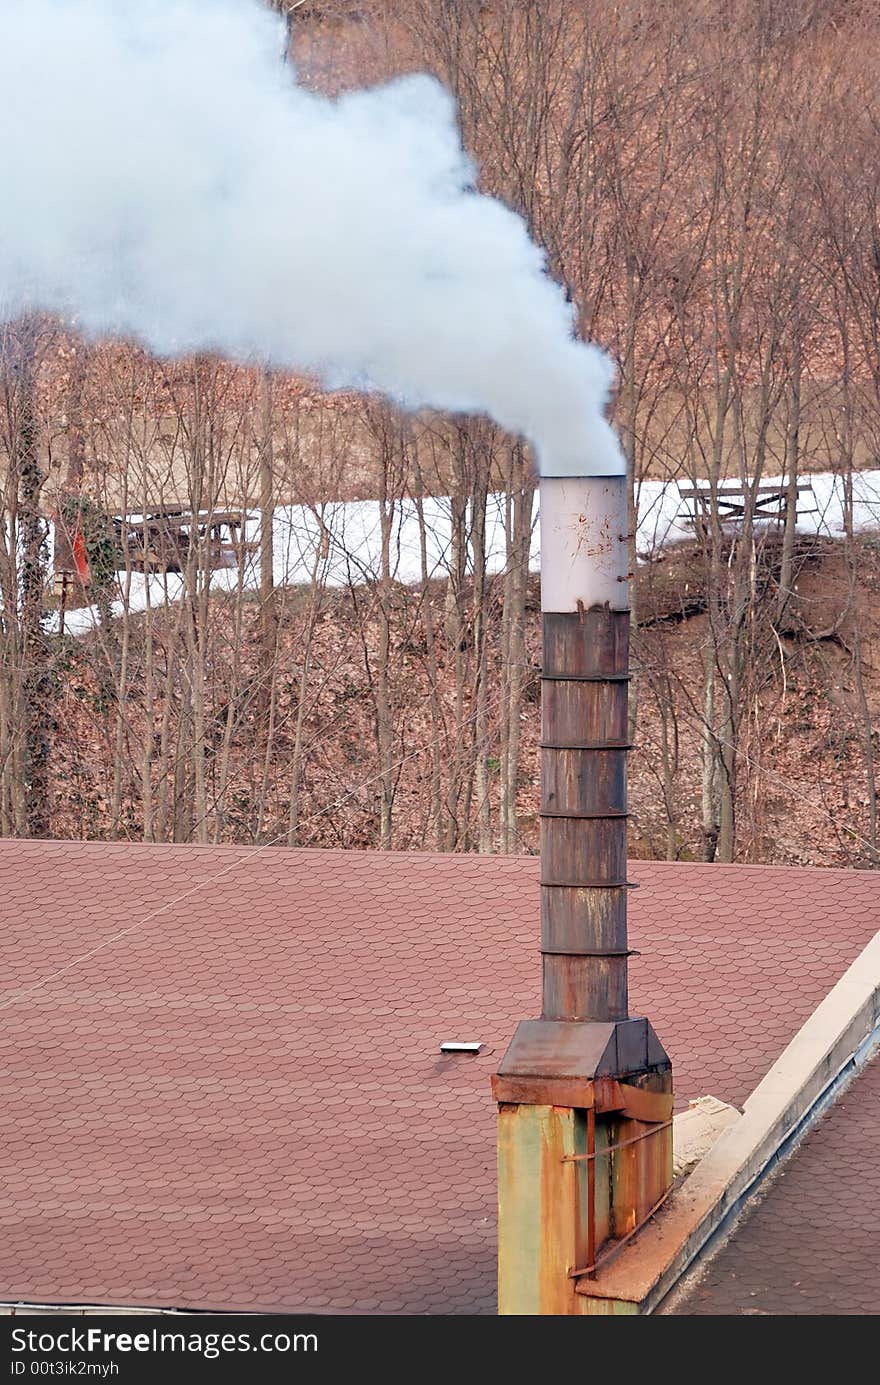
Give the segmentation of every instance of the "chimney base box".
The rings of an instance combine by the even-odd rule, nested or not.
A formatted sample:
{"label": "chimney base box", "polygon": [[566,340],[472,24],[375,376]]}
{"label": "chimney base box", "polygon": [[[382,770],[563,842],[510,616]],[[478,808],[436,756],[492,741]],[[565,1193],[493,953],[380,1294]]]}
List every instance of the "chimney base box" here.
{"label": "chimney base box", "polygon": [[613,1021],[528,1020],[519,1025],[492,1084],[498,1110],[499,1256],[499,1312],[504,1315],[578,1315],[589,1311],[578,1289],[656,1212],[672,1185],[672,1074],[670,1061],[646,1018]]}
{"label": "chimney base box", "polygon": [[[539,1019],[520,1021],[492,1084],[496,1101],[541,1104],[548,1100],[559,1105],[563,1083],[567,1091],[589,1098],[591,1086],[598,1079],[623,1079],[653,1073],[667,1073],[671,1068],[670,1060],[648,1020],[644,1016],[615,1021],[566,1021]],[[587,1098],[583,1103],[585,1109],[597,1103]],[[581,1105],[579,1101],[566,1101],[560,1104]]]}

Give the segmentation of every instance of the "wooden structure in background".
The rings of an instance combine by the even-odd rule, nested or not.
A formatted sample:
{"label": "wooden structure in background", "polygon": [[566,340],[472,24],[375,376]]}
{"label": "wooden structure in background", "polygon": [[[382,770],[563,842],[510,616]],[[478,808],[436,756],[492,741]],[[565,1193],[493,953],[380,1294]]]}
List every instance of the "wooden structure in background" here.
{"label": "wooden structure in background", "polygon": [[[204,570],[212,571],[242,565],[245,555],[259,546],[243,538],[246,512],[235,510],[194,513],[181,508],[161,508],[144,515],[106,516],[107,535],[112,539],[115,571],[127,569],[140,572],[182,572],[195,548],[198,565]],[[66,611],[69,605],[82,606],[91,600],[92,575],[81,515],[70,521],[57,511],[53,516],[54,550],[52,576],[53,594],[59,600],[60,634],[64,633]]]}
{"label": "wooden structure in background", "polygon": [[121,554],[120,566],[127,565],[135,571],[179,572],[184,570],[194,549],[199,550],[199,562],[209,570],[236,567],[254,546],[242,538],[246,516],[244,512],[231,510],[196,513],[182,509],[161,508],[140,516],[114,516],[111,521],[114,537]]}
{"label": "wooden structure in background", "polygon": [[[765,484],[752,488],[748,486],[719,486],[714,494],[720,524],[743,522],[749,497],[754,496],[753,519],[785,523],[788,497],[788,484],[783,482],[778,484]],[[679,493],[682,500],[690,503],[691,507],[680,514],[700,533],[706,532],[711,522],[713,497],[709,485],[679,486]],[[796,485],[797,495],[813,495],[812,484],[805,482]],[[798,505],[796,516],[816,512],[816,507],[802,508]]]}

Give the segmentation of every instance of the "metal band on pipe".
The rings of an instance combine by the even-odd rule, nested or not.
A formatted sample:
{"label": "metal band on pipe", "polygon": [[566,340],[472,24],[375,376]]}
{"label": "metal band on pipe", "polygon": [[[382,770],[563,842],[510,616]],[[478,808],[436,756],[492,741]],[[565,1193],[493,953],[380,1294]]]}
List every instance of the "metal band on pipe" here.
{"label": "metal band on pipe", "polygon": [[634,743],[630,741],[609,741],[580,743],[574,742],[555,742],[539,741],[539,748],[543,749],[563,751],[574,750],[599,751],[604,750],[611,750],[626,751],[632,748]]}
{"label": "metal band on pipe", "polygon": [[630,949],[603,950],[574,949],[541,947],[540,952],[542,956],[563,956],[601,958],[617,958],[642,955],[638,950]]}
{"label": "metal band on pipe", "polygon": [[542,672],[541,681],[562,682],[589,682],[604,683],[627,682],[631,681],[632,675],[628,674],[592,674],[588,675],[576,674],[551,674]]}
{"label": "metal band on pipe", "polygon": [[538,882],[541,887],[571,889],[607,889],[616,888],[635,889],[640,888],[639,884],[625,880],[598,881],[594,880],[582,881],[549,881],[542,879]]}

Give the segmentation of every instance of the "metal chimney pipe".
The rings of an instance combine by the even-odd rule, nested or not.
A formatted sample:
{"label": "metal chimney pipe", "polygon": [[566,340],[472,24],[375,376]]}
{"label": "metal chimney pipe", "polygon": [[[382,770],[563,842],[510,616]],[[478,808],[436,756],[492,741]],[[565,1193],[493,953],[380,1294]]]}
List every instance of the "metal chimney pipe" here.
{"label": "metal chimney pipe", "polygon": [[543,476],[540,483],[542,621],[543,625],[541,866],[543,982],[542,1015],[546,1020],[613,1021],[628,1018],[626,909],[629,598],[628,498],[626,476]]}
{"label": "metal chimney pipe", "polygon": [[499,1313],[573,1315],[622,1311],[612,1291],[589,1297],[605,1255],[634,1234],[654,1212],[672,1185],[672,1073],[670,1061],[648,1018],[627,1014],[626,765],[628,724],[629,558],[627,484],[623,474],[583,476],[577,458],[546,464],[540,483],[543,637],[541,867],[543,982],[541,1019],[521,1019],[492,1081],[498,1109]]}

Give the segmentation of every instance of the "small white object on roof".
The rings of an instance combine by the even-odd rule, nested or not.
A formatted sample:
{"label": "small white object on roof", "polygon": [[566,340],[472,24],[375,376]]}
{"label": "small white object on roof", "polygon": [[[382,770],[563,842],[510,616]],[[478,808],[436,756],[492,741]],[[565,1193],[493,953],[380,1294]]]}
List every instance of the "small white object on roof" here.
{"label": "small white object on roof", "polygon": [[459,1053],[478,1054],[483,1045],[478,1041],[442,1041],[439,1049],[443,1053]]}

